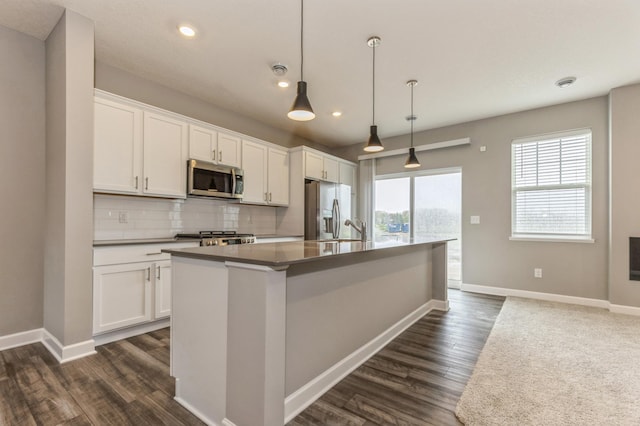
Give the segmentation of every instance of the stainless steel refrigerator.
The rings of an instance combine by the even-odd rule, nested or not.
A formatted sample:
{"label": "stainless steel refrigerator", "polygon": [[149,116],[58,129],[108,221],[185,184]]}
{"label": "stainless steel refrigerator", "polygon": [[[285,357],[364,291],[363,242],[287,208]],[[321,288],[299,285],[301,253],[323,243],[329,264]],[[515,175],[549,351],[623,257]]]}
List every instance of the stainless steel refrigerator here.
{"label": "stainless steel refrigerator", "polygon": [[315,181],[306,181],[305,186],[305,240],[318,240],[342,238],[352,238],[351,233],[351,228],[344,225],[344,221],[351,218],[351,187],[347,185]]}

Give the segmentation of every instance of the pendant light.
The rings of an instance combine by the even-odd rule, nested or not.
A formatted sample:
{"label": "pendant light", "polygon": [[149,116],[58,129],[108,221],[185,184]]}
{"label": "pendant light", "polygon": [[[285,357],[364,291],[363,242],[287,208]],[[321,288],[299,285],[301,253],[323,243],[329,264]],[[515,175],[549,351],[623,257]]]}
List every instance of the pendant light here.
{"label": "pendant light", "polygon": [[309,100],[307,96],[307,84],[304,80],[303,71],[303,60],[304,56],[303,39],[304,17],[304,0],[301,0],[301,25],[300,40],[301,54],[301,73],[300,80],[297,84],[297,95],[291,109],[287,115],[291,119],[297,121],[307,121],[312,120],[315,116]]}
{"label": "pendant light", "polygon": [[377,127],[375,124],[375,49],[379,46],[381,42],[381,38],[375,36],[371,36],[367,41],[368,46],[373,49],[373,73],[372,84],[373,88],[372,93],[373,93],[372,112],[372,124],[370,127],[370,136],[367,144],[364,148],[364,151],[371,152],[378,152],[384,150],[384,148],[377,134]]}
{"label": "pendant light", "polygon": [[409,156],[404,166],[406,168],[416,168],[421,166],[415,154],[415,149],[413,146],[413,123],[417,118],[414,114],[414,108],[413,93],[414,87],[418,84],[417,80],[409,80],[406,85],[411,87],[411,115],[406,119],[411,122],[411,128],[410,139],[411,143],[409,152]]}

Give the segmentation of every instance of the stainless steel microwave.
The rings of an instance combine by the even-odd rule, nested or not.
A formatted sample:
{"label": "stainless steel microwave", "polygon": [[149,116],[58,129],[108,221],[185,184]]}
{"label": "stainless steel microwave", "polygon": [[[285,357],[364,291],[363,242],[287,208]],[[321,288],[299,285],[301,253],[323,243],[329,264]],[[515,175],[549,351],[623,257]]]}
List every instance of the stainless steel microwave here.
{"label": "stainless steel microwave", "polygon": [[242,198],[243,190],[243,170],[238,168],[214,164],[192,159],[188,161],[187,195],[194,196],[240,199]]}

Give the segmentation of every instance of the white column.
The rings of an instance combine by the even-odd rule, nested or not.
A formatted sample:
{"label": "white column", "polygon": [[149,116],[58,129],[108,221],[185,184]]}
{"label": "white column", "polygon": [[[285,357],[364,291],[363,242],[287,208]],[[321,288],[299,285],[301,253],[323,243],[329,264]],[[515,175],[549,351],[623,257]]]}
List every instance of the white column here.
{"label": "white column", "polygon": [[227,262],[229,282],[229,296],[227,358],[227,395],[226,418],[236,426],[282,426],[284,422],[285,377],[286,293],[286,270],[276,270],[263,266]]}

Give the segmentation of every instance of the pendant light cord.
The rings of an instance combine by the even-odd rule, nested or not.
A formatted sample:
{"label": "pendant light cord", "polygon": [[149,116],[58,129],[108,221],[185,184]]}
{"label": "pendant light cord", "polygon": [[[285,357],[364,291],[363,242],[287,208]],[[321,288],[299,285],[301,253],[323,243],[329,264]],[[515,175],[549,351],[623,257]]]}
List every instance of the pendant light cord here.
{"label": "pendant light cord", "polygon": [[372,70],[373,68],[372,76],[373,74],[372,81],[373,104],[372,111],[372,125],[375,125],[375,56],[376,46],[374,41],[373,48],[373,65]]}
{"label": "pendant light cord", "polygon": [[304,0],[301,0],[301,32],[300,36],[301,44],[300,42],[301,58],[301,81],[304,81],[303,70],[304,57],[303,53],[304,51],[303,46],[303,42],[304,20]]}
{"label": "pendant light cord", "polygon": [[413,92],[415,84],[411,84],[411,132],[411,148],[413,148],[413,129],[414,125],[413,123],[415,119],[414,112],[414,107]]}

